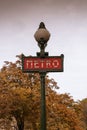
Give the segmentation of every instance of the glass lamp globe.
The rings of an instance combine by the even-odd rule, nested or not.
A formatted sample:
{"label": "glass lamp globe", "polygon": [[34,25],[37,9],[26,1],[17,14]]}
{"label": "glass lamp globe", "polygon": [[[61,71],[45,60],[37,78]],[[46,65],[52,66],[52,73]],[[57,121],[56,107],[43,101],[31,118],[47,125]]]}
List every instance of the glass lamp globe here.
{"label": "glass lamp globe", "polygon": [[45,28],[45,26],[43,22],[41,22],[38,29],[35,33],[34,36],[37,42],[40,43],[45,43],[43,44],[47,43],[48,39],[49,41],[50,35],[49,31]]}

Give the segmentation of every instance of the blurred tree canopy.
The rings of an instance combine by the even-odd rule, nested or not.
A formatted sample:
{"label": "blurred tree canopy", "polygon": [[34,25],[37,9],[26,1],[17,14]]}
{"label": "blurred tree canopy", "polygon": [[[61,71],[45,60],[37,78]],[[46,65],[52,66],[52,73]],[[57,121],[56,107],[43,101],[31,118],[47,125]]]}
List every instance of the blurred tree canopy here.
{"label": "blurred tree canopy", "polygon": [[[18,60],[14,63],[6,61],[4,66],[0,69],[0,128],[2,128],[4,127],[8,130],[12,127],[16,128],[16,130],[39,130],[40,128],[40,101],[40,95],[41,91],[40,82],[40,77],[38,73],[23,73],[22,71],[21,58],[20,56],[16,56],[18,57]],[[70,95],[65,93],[66,94],[60,94],[54,90],[59,89],[59,86],[58,88],[57,84],[54,79],[50,79],[47,75],[46,78],[46,87],[45,85],[46,93],[46,102],[47,130],[85,130],[83,126],[84,125],[82,120],[81,108],[79,104],[78,106],[78,103],[74,101]],[[14,121],[15,123],[12,122]]]}
{"label": "blurred tree canopy", "polygon": [[80,103],[81,107],[82,107],[82,111],[83,117],[82,119],[85,125],[85,130],[87,130],[87,98],[83,99]]}

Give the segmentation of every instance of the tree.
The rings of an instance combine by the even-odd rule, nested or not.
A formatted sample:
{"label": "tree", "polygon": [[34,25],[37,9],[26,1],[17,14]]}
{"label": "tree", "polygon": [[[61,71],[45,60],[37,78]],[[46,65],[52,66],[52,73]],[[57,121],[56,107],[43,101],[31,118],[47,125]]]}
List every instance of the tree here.
{"label": "tree", "polygon": [[84,129],[80,126],[82,126],[82,122],[80,121],[81,117],[80,115],[81,111],[81,110],[78,104],[74,102],[74,100],[67,94],[59,94],[54,92],[50,92],[50,95],[46,98],[48,98],[47,103],[48,113],[47,111],[48,119],[48,130],[50,127],[50,130],[57,130],[58,127],[61,130],[81,130]]}
{"label": "tree", "polygon": [[[28,116],[28,112],[30,117],[34,113],[32,108],[35,106],[37,109],[38,105],[39,99],[36,91],[36,87],[38,84],[37,79],[38,81],[38,75],[36,76],[33,74],[26,74],[22,73],[20,65],[20,61],[15,62],[17,63],[6,62],[6,65],[1,69],[0,76],[0,87],[1,92],[0,90],[1,95],[0,95],[2,100],[0,100],[1,101],[0,106],[1,110],[0,111],[0,117],[2,118],[4,117],[8,119],[8,117],[14,116],[17,122],[17,123],[19,130],[23,130],[24,128],[24,118]],[[33,101],[34,95],[37,95],[37,97],[35,99],[38,101],[34,103]],[[33,117],[34,119],[34,116]]]}
{"label": "tree", "polygon": [[[5,66],[3,66],[0,72],[0,117],[1,119],[5,119],[5,121],[12,120],[13,118],[13,116],[16,120],[18,128],[18,130],[24,130],[24,128],[27,129],[27,128],[33,130],[39,130],[40,126],[40,79],[39,74],[35,73],[25,74],[27,73],[22,73],[21,66],[21,59],[20,59],[14,63],[10,62],[5,62]],[[82,125],[80,119],[80,109],[75,101],[68,95],[70,94],[59,94],[55,91],[54,90],[59,88],[54,80],[48,78],[50,77],[46,76],[46,101],[47,121],[47,130],[56,130],[60,129],[61,130],[83,130],[81,126]]]}
{"label": "tree", "polygon": [[82,111],[83,117],[82,119],[85,125],[85,130],[87,130],[87,98],[83,99],[80,103],[81,107],[82,107]]}

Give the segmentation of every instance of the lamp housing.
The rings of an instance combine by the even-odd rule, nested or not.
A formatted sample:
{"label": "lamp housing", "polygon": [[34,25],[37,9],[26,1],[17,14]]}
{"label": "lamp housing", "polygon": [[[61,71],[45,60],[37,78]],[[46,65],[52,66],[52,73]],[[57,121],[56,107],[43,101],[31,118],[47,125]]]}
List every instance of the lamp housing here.
{"label": "lamp housing", "polygon": [[34,35],[35,39],[38,43],[44,44],[48,42],[46,41],[48,41],[50,37],[50,33],[49,32],[45,27],[44,23],[42,22],[41,22],[38,29],[35,33]]}

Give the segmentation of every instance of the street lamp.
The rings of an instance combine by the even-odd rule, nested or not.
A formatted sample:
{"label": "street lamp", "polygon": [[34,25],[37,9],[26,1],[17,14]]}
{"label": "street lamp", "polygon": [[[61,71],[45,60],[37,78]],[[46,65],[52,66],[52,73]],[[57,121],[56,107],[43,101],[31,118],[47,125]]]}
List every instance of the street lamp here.
{"label": "street lamp", "polygon": [[44,23],[42,22],[41,22],[38,29],[35,33],[34,36],[36,40],[38,43],[39,49],[40,47],[40,52],[37,52],[37,56],[28,56],[22,55],[22,71],[26,73],[38,73],[40,74],[41,86],[41,125],[40,130],[46,130],[46,108],[45,93],[45,77],[47,72],[63,72],[63,63],[64,55],[62,54],[59,56],[49,56],[47,51],[46,53],[45,50],[45,49],[47,45],[47,43],[50,37],[50,33],[49,32],[45,27]]}
{"label": "street lamp", "polygon": [[38,45],[40,48],[40,53],[37,53],[37,56],[44,57],[48,55],[48,54],[49,53],[45,52],[45,48],[47,45],[47,41],[48,41],[50,37],[50,33],[49,32],[45,27],[44,23],[42,22],[41,22],[38,29],[34,35],[35,38],[38,43]]}
{"label": "street lamp", "polygon": [[[42,22],[41,22],[37,31],[36,32],[34,36],[36,40],[38,43],[39,49],[40,47],[40,52],[37,52],[37,56],[41,57],[39,58],[43,58],[47,56],[48,56],[48,52],[45,52],[45,48],[47,45],[47,41],[48,41],[50,37],[50,33],[49,32],[45,27],[44,23]],[[45,93],[45,79],[46,71],[42,71],[40,72],[41,86],[41,127],[40,125],[41,130],[46,130],[46,108]]]}

